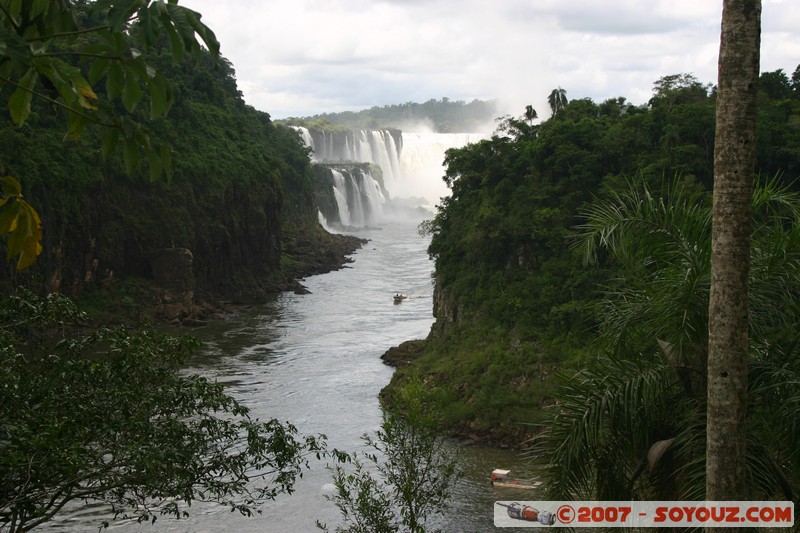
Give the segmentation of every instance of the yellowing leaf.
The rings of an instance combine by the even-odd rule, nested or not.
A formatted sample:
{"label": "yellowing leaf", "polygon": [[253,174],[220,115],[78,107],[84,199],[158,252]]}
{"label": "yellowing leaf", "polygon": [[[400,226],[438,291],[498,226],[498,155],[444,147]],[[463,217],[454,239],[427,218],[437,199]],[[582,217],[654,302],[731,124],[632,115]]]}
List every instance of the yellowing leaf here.
{"label": "yellowing leaf", "polygon": [[22,270],[30,266],[42,252],[43,248],[41,243],[42,237],[42,230],[41,221],[37,213],[29,204],[25,203],[27,216],[29,217],[28,230],[21,249],[18,262],[16,267],[18,271]]}
{"label": "yellowing leaf", "polygon": [[0,208],[0,235],[4,235],[11,232],[15,231],[17,225],[19,213],[19,206],[14,202],[6,203],[4,202]]}
{"label": "yellowing leaf", "polygon": [[71,77],[72,84],[77,94],[79,104],[84,108],[94,110],[98,108],[92,103],[93,100],[97,100],[97,96],[90,85],[77,70]]}
{"label": "yellowing leaf", "polygon": [[31,265],[42,251],[42,231],[41,220],[35,209],[21,198],[17,198],[13,206],[17,209],[17,223],[14,228],[9,231],[10,235],[6,245],[9,259],[15,256],[19,255],[17,270],[21,270]]}
{"label": "yellowing leaf", "polygon": [[6,245],[9,260],[16,255],[20,256],[17,265],[17,270],[21,270],[31,265],[42,251],[42,224],[39,216],[35,209],[22,198],[21,187],[18,181],[10,176],[0,176],[3,196],[0,200],[0,236],[9,235]]}
{"label": "yellowing leaf", "polygon": [[81,95],[88,99],[96,100],[97,99],[97,95],[95,93],[91,88],[91,87],[86,86],[88,87],[81,87],[80,86],[79,91]]}
{"label": "yellowing leaf", "polygon": [[96,106],[89,101],[83,94],[79,93],[78,98],[79,102],[82,107],[87,109],[96,110],[98,106]]}
{"label": "yellowing leaf", "polygon": [[0,183],[2,187],[2,192],[4,196],[20,196],[22,191],[20,183],[13,177],[7,175],[0,177]]}

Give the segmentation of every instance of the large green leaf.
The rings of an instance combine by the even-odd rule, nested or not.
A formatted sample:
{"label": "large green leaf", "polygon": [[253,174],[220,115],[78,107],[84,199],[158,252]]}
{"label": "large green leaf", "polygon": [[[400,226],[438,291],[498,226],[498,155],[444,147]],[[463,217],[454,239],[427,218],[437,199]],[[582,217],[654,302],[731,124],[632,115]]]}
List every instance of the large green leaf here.
{"label": "large green leaf", "polygon": [[100,80],[104,76],[108,70],[111,62],[111,60],[107,59],[98,59],[93,61],[89,69],[89,82],[93,84]]}
{"label": "large green leaf", "polygon": [[182,40],[184,48],[190,52],[194,52],[197,46],[194,29],[187,17],[188,10],[176,4],[168,4],[169,18],[165,20],[165,25],[169,25],[170,22]]}
{"label": "large green leaf", "polygon": [[122,93],[122,101],[126,110],[131,113],[135,110],[136,106],[143,96],[143,92],[138,82],[134,76],[127,75],[125,79],[124,87]]}
{"label": "large green leaf", "polygon": [[52,4],[51,0],[31,0],[29,3],[29,11],[28,15],[30,19],[34,19],[48,12]]}
{"label": "large green leaf", "polygon": [[130,140],[125,142],[123,149],[123,158],[126,168],[129,173],[138,167],[140,162],[140,154],[138,144],[134,141]]}
{"label": "large green leaf", "polygon": [[108,13],[108,22],[112,31],[116,32],[121,31],[123,27],[138,9],[141,5],[141,0],[125,0],[114,3]]}
{"label": "large green leaf", "polygon": [[113,154],[116,148],[119,139],[120,133],[118,129],[114,128],[106,131],[102,138],[102,145],[101,149],[103,157],[107,159]]}
{"label": "large green leaf", "polygon": [[6,15],[12,20],[15,25],[19,25],[21,17],[22,11],[22,0],[11,0],[6,7]]}
{"label": "large green leaf", "polygon": [[18,126],[22,126],[30,113],[31,109],[32,91],[32,87],[35,83],[35,71],[31,70],[20,81],[20,83],[9,99],[8,106],[12,121]]}
{"label": "large green leaf", "polygon": [[121,95],[124,87],[125,77],[124,71],[119,61],[113,61],[109,64],[106,81],[106,94],[109,99],[115,99]]}
{"label": "large green leaf", "polygon": [[52,86],[59,88],[67,82],[65,79],[56,67],[55,62],[52,58],[46,57],[38,57],[33,63],[38,73],[49,81]]}
{"label": "large green leaf", "polygon": [[30,66],[32,55],[30,45],[24,39],[14,32],[0,26],[0,57],[6,57],[21,70],[27,70]]}
{"label": "large green leaf", "polygon": [[172,92],[171,87],[163,76],[156,73],[150,83],[150,101],[151,119],[155,119],[165,115],[172,104]]}
{"label": "large green leaf", "polygon": [[169,39],[170,45],[170,50],[175,61],[177,62],[182,61],[184,53],[184,47],[180,37],[174,27],[168,21],[163,26]]}

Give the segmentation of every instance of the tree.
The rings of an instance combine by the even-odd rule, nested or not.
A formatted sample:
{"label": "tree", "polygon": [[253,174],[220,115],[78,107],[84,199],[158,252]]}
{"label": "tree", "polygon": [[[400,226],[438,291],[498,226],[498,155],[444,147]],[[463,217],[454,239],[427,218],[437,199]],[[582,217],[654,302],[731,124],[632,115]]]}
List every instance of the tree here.
{"label": "tree", "polygon": [[0,471],[0,528],[15,533],[29,530],[50,520],[72,501],[104,502],[116,515],[154,521],[159,513],[179,517],[187,515],[191,504],[198,501],[216,502],[247,516],[280,493],[288,492],[306,464],[306,456],[325,454],[324,443],[319,437],[300,437],[293,426],[273,420],[262,422],[249,416],[248,409],[226,394],[221,384],[180,372],[197,343],[190,338],[166,335],[150,329],[102,328],[86,333],[81,326],[86,317],[65,297],[55,294],[39,298],[29,295],[11,298],[0,311]]}
{"label": "tree", "polygon": [[668,113],[675,104],[702,101],[707,97],[709,85],[702,84],[693,74],[687,73],[674,74],[661,77],[654,83],[653,96],[649,102],[650,106],[654,108],[664,107]]}
{"label": "tree", "polygon": [[539,127],[532,122],[538,118],[538,114],[532,105],[527,105],[524,114],[518,118],[513,117],[510,115],[506,115],[497,119],[498,125],[496,133],[502,133],[507,135],[515,140],[528,139],[532,139],[536,137]]}
{"label": "tree", "polygon": [[[587,260],[617,264],[618,281],[607,293],[601,311],[600,352],[595,361],[576,373],[563,373],[556,410],[544,425],[550,430],[536,451],[550,462],[545,469],[549,497],[556,499],[703,499],[705,491],[705,440],[707,332],[711,247],[711,212],[709,195],[675,183],[662,196],[641,184],[603,198],[587,210],[578,241]],[[800,229],[800,197],[772,180],[757,187],[752,199],[753,222],[749,303],[750,350],[749,393],[747,461],[748,491],[741,499],[793,499],[800,489],[800,441],[795,423],[800,412],[799,361],[795,325],[800,316]]]}
{"label": "tree", "polygon": [[526,121],[527,121],[529,126],[533,127],[533,121],[537,119],[538,115],[536,111],[532,105],[527,105],[524,116]]}
{"label": "tree", "polygon": [[560,87],[558,87],[552,91],[548,97],[548,102],[551,110],[552,116],[554,116],[567,105],[568,101],[566,95],[566,90]]}
{"label": "tree", "polygon": [[[374,451],[364,454],[365,459],[378,471],[378,479],[370,472],[356,454],[350,456],[356,471],[349,473],[340,465],[334,466],[333,473],[336,494],[330,497],[342,513],[343,525],[336,528],[336,533],[387,533],[401,531],[424,533],[427,520],[431,515],[445,513],[454,483],[459,476],[455,459],[450,456],[439,433],[438,422],[434,414],[436,397],[420,379],[412,379],[395,391],[394,399],[403,412],[384,409],[381,428],[374,437],[365,434],[364,441]],[[320,529],[327,531],[327,526],[317,523]]]}
{"label": "tree", "polygon": [[[110,156],[121,143],[125,164],[129,171],[137,167],[143,156],[147,159],[152,180],[164,173],[171,175],[172,155],[167,146],[152,142],[147,130],[132,117],[139,103],[149,99],[149,115],[152,120],[166,114],[173,102],[172,89],[167,81],[146,59],[143,50],[162,41],[177,61],[187,52],[199,54],[201,47],[198,37],[217,58],[219,45],[212,31],[200,21],[201,15],[170,0],[101,0],[91,3],[80,0],[35,0],[23,2],[0,2],[0,84],[13,124],[24,126],[35,100],[63,111],[67,120],[67,138],[78,140],[88,124],[102,126],[103,156]],[[18,270],[30,265],[41,251],[41,224],[35,211],[24,199],[17,179],[6,175],[0,202],[0,235],[11,234],[6,246],[10,257],[19,255]]]}
{"label": "tree", "polygon": [[721,41],[719,57],[714,168],[711,263],[708,327],[709,334],[708,353],[706,484],[706,498],[710,500],[742,500],[746,494],[746,457],[747,367],[749,354],[748,319],[748,281],[750,260],[751,212],[757,148],[756,143],[757,93],[759,72],[761,0],[725,0],[723,4]]}
{"label": "tree", "polygon": [[793,94],[792,86],[788,76],[781,68],[774,71],[761,73],[759,80],[759,90],[774,100],[784,100],[792,98]]}

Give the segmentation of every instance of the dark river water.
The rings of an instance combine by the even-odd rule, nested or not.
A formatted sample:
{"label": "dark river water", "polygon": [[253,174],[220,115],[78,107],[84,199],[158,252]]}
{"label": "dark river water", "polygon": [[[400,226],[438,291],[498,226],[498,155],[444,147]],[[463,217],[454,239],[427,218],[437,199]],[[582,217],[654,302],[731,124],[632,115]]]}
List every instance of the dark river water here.
{"label": "dark river water", "polygon": [[[254,417],[290,421],[304,434],[325,433],[330,446],[349,451],[363,450],[362,434],[375,432],[381,421],[377,394],[389,381],[394,370],[381,362],[380,356],[389,348],[409,339],[425,338],[432,323],[432,264],[426,253],[428,239],[418,235],[416,228],[419,221],[384,221],[379,228],[361,230],[354,233],[370,241],[352,257],[353,262],[344,269],[303,280],[311,295],[279,294],[272,303],[246,309],[228,319],[193,331],[206,345],[189,370],[207,375],[227,384],[228,392],[250,408]],[[294,493],[265,504],[260,515],[242,517],[218,506],[194,505],[189,519],[159,518],[154,525],[123,521],[112,522],[111,530],[153,532],[314,532],[316,519],[326,523],[332,531],[339,522],[338,510],[324,497],[332,491],[331,476],[324,463],[314,463],[298,482]],[[532,477],[528,465],[513,452],[478,446],[467,446],[455,441],[450,444],[457,453],[465,477],[458,483],[450,510],[430,524],[448,532],[516,531],[510,528],[494,529],[493,514],[494,500],[538,500],[535,494],[493,488],[487,478],[493,468],[512,468],[519,477]],[[89,507],[75,510],[49,527],[65,531],[95,531],[101,516],[97,508]],[[391,294],[401,291],[410,297],[400,304],[394,304]]]}

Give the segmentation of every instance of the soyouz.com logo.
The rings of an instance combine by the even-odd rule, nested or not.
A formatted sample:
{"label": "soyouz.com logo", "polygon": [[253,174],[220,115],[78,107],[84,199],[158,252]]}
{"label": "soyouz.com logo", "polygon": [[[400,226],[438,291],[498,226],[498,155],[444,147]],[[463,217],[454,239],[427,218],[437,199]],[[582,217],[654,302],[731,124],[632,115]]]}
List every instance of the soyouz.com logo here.
{"label": "soyouz.com logo", "polygon": [[494,508],[494,522],[496,527],[570,527],[574,528],[623,527],[768,527],[791,527],[794,523],[794,503],[789,501],[565,501],[496,501]]}

